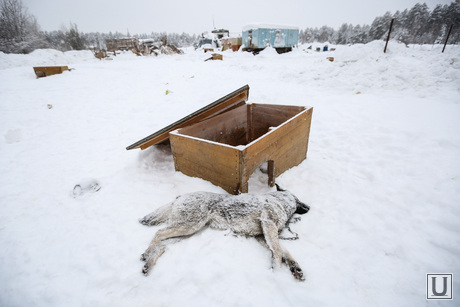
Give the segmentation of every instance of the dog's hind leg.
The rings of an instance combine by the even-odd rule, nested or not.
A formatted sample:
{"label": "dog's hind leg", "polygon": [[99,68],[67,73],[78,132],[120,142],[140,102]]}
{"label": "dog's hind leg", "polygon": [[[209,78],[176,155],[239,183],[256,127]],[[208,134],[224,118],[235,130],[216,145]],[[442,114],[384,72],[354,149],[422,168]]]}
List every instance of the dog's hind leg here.
{"label": "dog's hind leg", "polygon": [[278,235],[278,228],[272,220],[266,219],[261,219],[261,224],[266,243],[268,247],[272,252],[272,266],[277,268],[281,266],[282,256],[282,249],[279,242]]}
{"label": "dog's hind leg", "polygon": [[166,243],[162,242],[160,242],[155,248],[150,255],[148,259],[145,259],[145,254],[142,254],[141,259],[142,260],[147,261],[143,268],[142,273],[147,276],[149,271],[151,267],[153,267],[160,256],[165,252],[166,248]]}
{"label": "dog's hind leg", "polygon": [[[159,258],[165,251],[167,247],[167,245],[171,244],[176,243],[182,240],[182,238],[174,238],[172,239],[164,240],[157,245],[150,255],[148,259],[144,259],[144,254],[142,255],[141,260],[146,261],[148,260],[150,262],[150,266],[148,267],[153,267],[156,263]],[[147,275],[149,270],[145,267],[144,267],[142,272],[146,275]]]}
{"label": "dog's hind leg", "polygon": [[207,221],[204,221],[193,226],[172,226],[162,229],[158,230],[146,251],[142,254],[141,259],[147,261],[142,271],[146,276],[149,271],[164,252],[166,247],[163,241],[172,238],[187,236],[189,236],[195,233],[204,227],[207,223]]}
{"label": "dog's hind leg", "polygon": [[147,226],[154,226],[160,224],[164,222],[168,219],[171,209],[172,203],[163,206],[159,208],[147,215],[140,219],[139,220],[140,223]]}

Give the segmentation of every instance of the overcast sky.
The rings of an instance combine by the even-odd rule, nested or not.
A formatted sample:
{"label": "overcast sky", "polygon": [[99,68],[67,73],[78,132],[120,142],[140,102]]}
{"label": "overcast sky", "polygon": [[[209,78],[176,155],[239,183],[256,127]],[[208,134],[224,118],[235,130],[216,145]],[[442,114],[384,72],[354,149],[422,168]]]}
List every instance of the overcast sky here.
{"label": "overcast sky", "polygon": [[42,30],[48,31],[59,30],[64,26],[68,26],[70,22],[77,24],[79,30],[83,32],[116,32],[135,34],[158,32],[199,34],[205,31],[211,31],[213,27],[229,29],[233,33],[239,33],[244,25],[254,23],[276,24],[297,26],[301,29],[326,25],[337,28],[343,23],[360,24],[371,24],[375,17],[381,16],[388,11],[393,13],[398,10],[410,9],[417,3],[427,3],[430,11],[438,4],[450,4],[453,0],[316,0],[282,0],[278,1],[268,0],[230,0],[226,1],[210,0],[22,0],[29,12],[36,17]]}

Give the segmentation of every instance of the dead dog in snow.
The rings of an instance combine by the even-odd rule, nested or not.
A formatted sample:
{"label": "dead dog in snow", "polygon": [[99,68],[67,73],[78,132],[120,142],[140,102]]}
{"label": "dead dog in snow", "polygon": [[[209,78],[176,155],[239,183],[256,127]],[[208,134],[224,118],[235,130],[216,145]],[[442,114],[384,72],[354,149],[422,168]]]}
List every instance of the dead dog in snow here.
{"label": "dead dog in snow", "polygon": [[142,254],[141,259],[146,262],[142,272],[146,275],[166,249],[167,243],[173,238],[177,239],[194,234],[207,225],[213,229],[225,230],[229,229],[237,234],[255,237],[272,252],[272,267],[280,267],[282,262],[287,264],[295,278],[304,280],[303,273],[299,265],[293,258],[286,249],[282,248],[279,241],[279,234],[295,213],[304,214],[309,211],[310,207],[301,202],[291,193],[277,186],[277,191],[261,195],[251,194],[229,195],[204,192],[192,193],[177,197],[173,202],[161,207],[139,220],[143,225],[152,226],[167,222],[168,227],[158,230],[146,251]]}

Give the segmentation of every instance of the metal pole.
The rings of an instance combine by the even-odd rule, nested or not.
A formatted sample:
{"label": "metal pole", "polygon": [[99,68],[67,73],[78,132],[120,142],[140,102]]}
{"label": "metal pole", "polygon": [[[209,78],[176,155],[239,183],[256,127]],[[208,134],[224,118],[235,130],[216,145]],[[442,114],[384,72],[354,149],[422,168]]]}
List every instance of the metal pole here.
{"label": "metal pole", "polygon": [[391,20],[390,27],[387,38],[385,47],[384,49],[384,53],[386,53],[387,47],[391,32],[394,20],[394,18]]}
{"label": "metal pole", "polygon": [[451,33],[452,27],[453,29],[453,24],[451,24],[450,28],[447,35],[444,46],[442,52],[443,54],[448,40]]}

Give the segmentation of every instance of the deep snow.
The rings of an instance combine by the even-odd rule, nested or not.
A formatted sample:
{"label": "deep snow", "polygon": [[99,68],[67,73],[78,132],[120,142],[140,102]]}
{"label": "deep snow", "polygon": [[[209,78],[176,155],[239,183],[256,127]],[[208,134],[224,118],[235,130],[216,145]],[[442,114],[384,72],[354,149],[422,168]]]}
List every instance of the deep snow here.
{"label": "deep snow", "polygon": [[[224,52],[224,61],[203,61],[210,56],[189,48],[184,55],[140,57],[125,53],[109,61],[99,61],[89,52],[59,52],[51,50],[38,50],[29,55],[0,55],[0,306],[422,306],[453,306],[460,292],[460,48],[449,45],[443,55],[440,46],[405,46],[391,41],[387,53],[383,53],[384,42],[374,42],[366,45],[340,46],[333,52],[310,52],[305,45],[291,53],[280,55],[269,49],[258,54]],[[306,273],[306,282],[295,281],[286,267],[272,272],[269,252],[254,240],[208,229],[169,248],[146,278],[141,274],[142,262],[138,259],[159,227],[148,228],[138,223],[138,219],[181,194],[197,191],[225,193],[211,183],[175,172],[172,157],[167,150],[160,148],[126,151],[125,147],[246,84],[250,85],[249,102],[305,105],[314,107],[307,161],[277,177],[277,182],[312,208],[293,228],[301,239],[294,241],[282,241]],[[454,273],[454,301],[426,301],[426,273]],[[68,65],[76,70],[37,80],[31,66]],[[270,192],[264,173],[256,173],[250,180],[250,193]]]}

